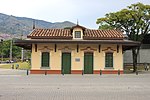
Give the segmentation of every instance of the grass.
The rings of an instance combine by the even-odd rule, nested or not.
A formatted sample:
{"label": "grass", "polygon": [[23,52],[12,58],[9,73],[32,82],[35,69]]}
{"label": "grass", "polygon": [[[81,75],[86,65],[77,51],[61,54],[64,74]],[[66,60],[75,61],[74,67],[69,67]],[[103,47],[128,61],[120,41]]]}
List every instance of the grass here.
{"label": "grass", "polygon": [[[124,69],[124,73],[128,73],[126,74],[130,73],[133,73],[133,66],[125,66]],[[145,70],[144,67],[144,65],[138,65],[137,68],[138,73],[139,72]]]}
{"label": "grass", "polygon": [[[139,65],[141,66],[137,66],[137,70],[144,70],[144,65]],[[133,69],[133,66],[128,66],[124,67],[124,70],[129,70]]]}
{"label": "grass", "polygon": [[3,64],[0,64],[0,68],[11,69],[12,67],[13,64],[14,66],[14,68],[15,70],[17,63],[19,66],[18,70],[19,69],[30,69],[32,67],[28,64],[30,63],[24,62],[18,62],[16,63]]}

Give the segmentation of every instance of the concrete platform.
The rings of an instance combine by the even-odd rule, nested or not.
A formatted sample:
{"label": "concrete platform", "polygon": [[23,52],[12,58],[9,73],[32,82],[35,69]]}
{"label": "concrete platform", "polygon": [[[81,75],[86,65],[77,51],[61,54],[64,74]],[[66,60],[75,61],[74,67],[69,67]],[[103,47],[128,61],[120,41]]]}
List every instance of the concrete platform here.
{"label": "concrete platform", "polygon": [[150,100],[150,74],[143,74],[137,75],[133,74],[115,75],[101,75],[103,76],[97,75],[75,75],[70,75],[28,75],[30,76],[22,75],[0,75],[0,100]]}

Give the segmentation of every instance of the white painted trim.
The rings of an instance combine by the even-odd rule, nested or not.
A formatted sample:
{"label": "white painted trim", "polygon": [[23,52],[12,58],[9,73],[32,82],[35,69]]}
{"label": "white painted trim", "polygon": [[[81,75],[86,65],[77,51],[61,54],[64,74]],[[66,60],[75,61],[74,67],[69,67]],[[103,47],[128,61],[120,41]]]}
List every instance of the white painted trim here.
{"label": "white painted trim", "polygon": [[[82,28],[74,28],[72,34],[73,35],[73,39],[81,40],[80,39],[82,40],[83,38],[83,32]],[[81,38],[75,38],[75,31],[80,31],[81,33]]]}

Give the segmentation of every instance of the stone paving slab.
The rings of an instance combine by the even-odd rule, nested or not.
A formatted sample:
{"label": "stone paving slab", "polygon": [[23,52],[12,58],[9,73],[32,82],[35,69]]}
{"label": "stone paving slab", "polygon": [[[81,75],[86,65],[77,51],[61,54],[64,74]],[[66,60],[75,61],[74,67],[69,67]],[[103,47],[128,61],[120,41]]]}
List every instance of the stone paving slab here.
{"label": "stone paving slab", "polygon": [[0,100],[150,100],[150,74],[143,74],[139,75],[131,74],[128,75],[126,74],[122,75],[101,75],[103,76],[97,75],[63,75],[28,75],[30,76],[22,75],[13,75],[15,76],[0,75]]}

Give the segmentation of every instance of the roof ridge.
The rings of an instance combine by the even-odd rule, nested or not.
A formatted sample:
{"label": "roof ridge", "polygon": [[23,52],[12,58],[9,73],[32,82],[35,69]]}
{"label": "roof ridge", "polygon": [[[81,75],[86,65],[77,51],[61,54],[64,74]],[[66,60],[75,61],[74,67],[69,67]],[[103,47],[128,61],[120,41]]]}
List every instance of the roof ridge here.
{"label": "roof ridge", "polygon": [[115,29],[104,29],[106,30],[100,29],[85,29],[88,30],[94,30],[107,31],[112,31],[113,30],[122,32],[122,31]]}
{"label": "roof ridge", "polygon": [[45,30],[71,30],[69,29],[57,28],[35,28],[34,30],[40,29]]}

